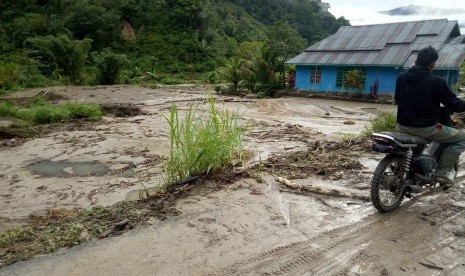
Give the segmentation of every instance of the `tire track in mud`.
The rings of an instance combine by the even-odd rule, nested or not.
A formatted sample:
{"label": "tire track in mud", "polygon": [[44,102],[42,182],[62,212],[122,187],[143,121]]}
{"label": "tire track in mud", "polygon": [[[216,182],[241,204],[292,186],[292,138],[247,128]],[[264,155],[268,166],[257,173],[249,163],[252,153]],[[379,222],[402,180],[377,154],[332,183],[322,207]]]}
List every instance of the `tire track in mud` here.
{"label": "tire track in mud", "polygon": [[[383,259],[389,259],[390,252],[383,252],[380,241],[403,243],[402,239],[395,241],[394,239],[404,236],[406,232],[413,232],[415,228],[423,234],[418,238],[423,241],[403,253],[411,256],[417,256],[411,260],[411,265],[418,265],[418,262],[455,241],[448,236],[440,236],[428,240],[431,225],[412,223],[407,227],[401,224],[397,225],[396,222],[400,219],[404,220],[421,221],[421,212],[408,212],[400,210],[389,214],[383,215],[381,221],[376,218],[377,214],[368,215],[360,221],[331,230],[323,232],[307,240],[277,247],[220,269],[214,273],[206,275],[267,275],[271,276],[288,275],[355,275],[361,272],[370,275],[388,275],[390,269],[401,273],[399,266],[394,267]],[[448,212],[444,210],[440,213],[441,225],[463,214],[464,210],[453,212]],[[385,231],[382,236],[377,235],[381,231]],[[404,204],[403,208],[408,208]],[[409,265],[404,268],[409,269]]]}
{"label": "tire track in mud", "polygon": [[297,275],[305,273],[315,274],[324,271],[332,273],[336,273],[347,270],[347,266],[346,261],[354,256],[355,251],[361,251],[356,249],[361,244],[368,244],[369,238],[362,233],[373,227],[373,220],[366,220],[364,221],[323,232],[308,240],[278,247],[256,255],[246,260],[240,261],[229,266],[215,273],[207,275],[271,275],[275,276],[282,275]]}

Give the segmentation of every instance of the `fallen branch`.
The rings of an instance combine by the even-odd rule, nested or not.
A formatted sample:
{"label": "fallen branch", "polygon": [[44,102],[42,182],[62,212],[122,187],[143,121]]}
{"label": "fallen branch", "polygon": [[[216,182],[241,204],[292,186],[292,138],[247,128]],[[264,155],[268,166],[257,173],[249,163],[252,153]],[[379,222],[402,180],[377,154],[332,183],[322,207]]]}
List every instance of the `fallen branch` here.
{"label": "fallen branch", "polygon": [[202,102],[207,100],[204,98],[192,98],[190,99],[179,99],[167,101],[159,103],[157,103],[146,105],[147,106],[157,106],[169,104],[184,102],[189,102],[202,101]]}
{"label": "fallen branch", "polygon": [[173,183],[171,184],[174,185],[180,185],[190,183],[195,181],[201,177],[199,176],[193,176],[189,177],[185,179],[180,180]]}
{"label": "fallen branch", "polygon": [[420,264],[428,268],[433,269],[440,270],[444,270],[444,268],[436,265],[434,264],[428,263],[423,261],[419,261]]}
{"label": "fallen branch", "polygon": [[276,177],[275,180],[279,183],[290,189],[296,190],[300,192],[307,193],[305,192],[311,193],[315,193],[332,196],[351,198],[358,199],[366,201],[370,200],[369,196],[359,194],[347,191],[343,191],[335,189],[326,189],[321,187],[317,187],[310,185],[300,185],[285,178],[281,177]]}
{"label": "fallen branch", "polygon": [[231,98],[227,98],[225,99],[221,99],[221,101],[225,102],[229,102],[246,103],[250,102],[252,103],[256,102],[256,100],[250,99],[241,99]]}

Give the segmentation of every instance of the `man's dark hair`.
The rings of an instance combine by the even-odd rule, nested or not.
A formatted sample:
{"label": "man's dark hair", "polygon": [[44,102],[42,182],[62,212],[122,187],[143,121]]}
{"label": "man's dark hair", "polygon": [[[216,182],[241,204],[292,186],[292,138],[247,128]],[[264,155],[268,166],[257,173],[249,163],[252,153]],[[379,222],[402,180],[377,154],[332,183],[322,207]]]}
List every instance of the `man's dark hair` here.
{"label": "man's dark hair", "polygon": [[438,54],[436,50],[431,46],[429,46],[427,47],[422,49],[418,52],[416,61],[415,62],[416,65],[423,66],[428,66],[437,61],[438,59]]}

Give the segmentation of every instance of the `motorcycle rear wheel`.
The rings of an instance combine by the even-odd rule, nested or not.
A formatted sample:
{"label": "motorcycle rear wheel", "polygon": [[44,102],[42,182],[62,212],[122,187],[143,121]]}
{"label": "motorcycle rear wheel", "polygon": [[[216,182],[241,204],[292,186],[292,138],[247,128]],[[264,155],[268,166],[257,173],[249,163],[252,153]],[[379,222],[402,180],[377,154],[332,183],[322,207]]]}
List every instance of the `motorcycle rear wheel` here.
{"label": "motorcycle rear wheel", "polygon": [[405,191],[403,185],[403,180],[404,171],[401,166],[403,159],[401,156],[387,155],[381,161],[378,165],[374,173],[371,185],[370,194],[372,203],[379,212],[386,213],[396,209],[401,203],[404,197]]}

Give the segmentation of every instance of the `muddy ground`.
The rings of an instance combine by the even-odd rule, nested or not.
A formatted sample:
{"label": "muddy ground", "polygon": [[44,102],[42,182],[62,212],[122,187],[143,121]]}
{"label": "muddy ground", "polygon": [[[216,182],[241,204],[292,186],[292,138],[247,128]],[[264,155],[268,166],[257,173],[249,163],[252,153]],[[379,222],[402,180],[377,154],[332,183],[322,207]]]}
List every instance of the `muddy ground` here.
{"label": "muddy ground", "polygon": [[[370,153],[368,144],[357,141],[341,142],[341,137],[350,137],[347,133],[359,133],[373,116],[381,112],[395,110],[395,106],[387,105],[289,97],[269,99],[257,99],[245,97],[217,97],[218,106],[239,112],[249,129],[245,137],[249,160],[240,166],[215,178],[191,183],[186,192],[170,201],[168,209],[152,208],[140,226],[119,236],[85,242],[77,246],[1,268],[0,275],[465,275],[465,196],[462,183],[447,191],[432,191],[405,201],[397,211],[387,215],[377,213],[367,199],[371,174],[382,155]],[[181,86],[152,89],[128,86],[103,87],[58,87],[26,91],[10,95],[12,101],[22,103],[39,94],[54,102],[74,100],[101,103],[107,113],[101,122],[94,123],[82,121],[36,129],[32,138],[22,134],[0,133],[0,232],[29,222],[34,218],[44,218],[52,210],[70,210],[118,204],[139,198],[142,184],[150,188],[162,183],[163,164],[168,152],[168,130],[164,117],[174,101],[182,111],[193,103],[200,109],[206,108],[205,95],[213,89],[207,86]],[[325,194],[292,189],[276,181],[276,177],[285,177],[300,185],[330,191]],[[0,118],[0,125],[9,125],[11,121]]]}

